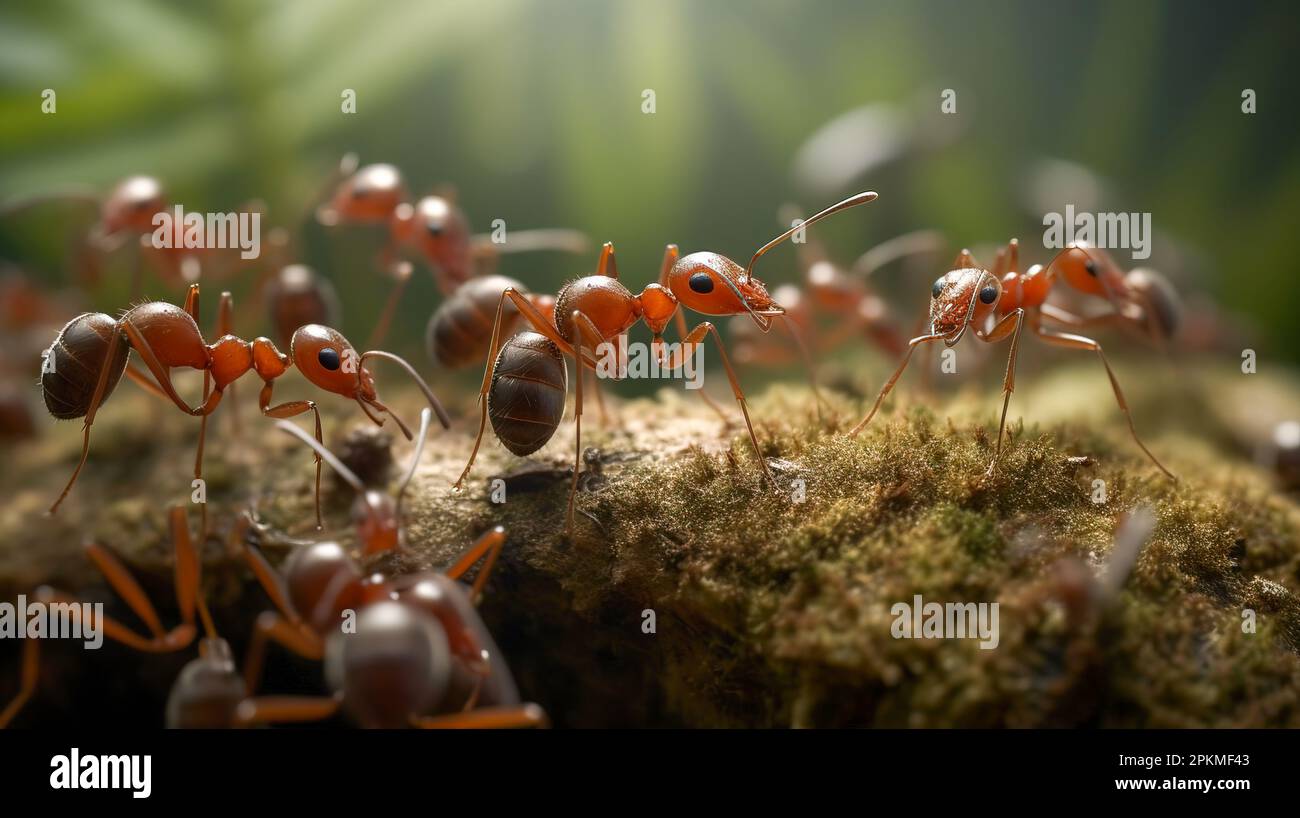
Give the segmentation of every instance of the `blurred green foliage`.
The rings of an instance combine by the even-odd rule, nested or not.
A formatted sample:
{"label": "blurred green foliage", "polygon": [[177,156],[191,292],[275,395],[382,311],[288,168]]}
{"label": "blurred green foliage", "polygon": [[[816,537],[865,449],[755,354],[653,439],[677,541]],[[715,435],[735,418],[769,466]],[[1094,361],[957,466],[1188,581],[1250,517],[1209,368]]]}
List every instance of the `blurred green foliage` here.
{"label": "blurred green foliage", "polygon": [[[519,0],[347,2],[343,0],[183,3],[131,0],[103,3],[50,0],[0,10],[0,199],[78,185],[105,190],[125,174],[148,173],[163,177],[173,198],[196,210],[230,210],[255,197],[268,202],[271,223],[288,223],[306,208],[342,152],[400,165],[417,193],[451,181],[478,230],[503,217],[512,229],[568,225],[617,242],[623,276],[634,290],[653,276],[666,241],[743,258],[778,230],[777,205],[800,195],[789,170],[798,146],[823,123],[862,104],[928,102],[937,110],[943,88],[956,89],[964,130],[954,144],[843,185],[880,190],[879,202],[826,224],[825,237],[845,259],[902,230],[937,226],[957,244],[991,243],[1018,234],[1035,246],[1042,223],[1016,204],[1015,185],[1029,163],[1046,156],[1074,161],[1112,181],[1119,194],[1107,209],[1151,211],[1157,228],[1199,253],[1206,275],[1169,274],[1246,317],[1265,340],[1261,356],[1299,361],[1295,311],[1300,295],[1293,243],[1300,223],[1300,152],[1296,145],[1294,15],[1291,5],[1108,1],[1084,6],[1060,2],[526,2]],[[386,290],[372,267],[382,232],[350,229],[329,234],[313,223],[302,238],[303,258],[333,279],[345,298],[345,333],[363,338]],[[94,212],[51,206],[3,220],[0,255],[51,283],[72,280],[64,240],[70,225],[94,220]],[[507,259],[503,270],[543,290],[591,269],[592,260],[545,256]],[[420,276],[403,305],[398,347],[414,348],[438,299],[430,277]],[[88,299],[100,310],[120,309],[128,296],[124,274]],[[785,249],[763,263],[768,284],[795,279],[791,253]],[[57,90],[57,115],[41,114],[41,90]],[[1240,112],[1243,88],[1258,92],[1258,114]],[[886,290],[913,306],[926,297],[890,283]],[[340,93],[357,91],[357,114],[340,113]],[[643,89],[656,91],[656,113],[641,113]],[[241,315],[241,327],[265,332],[259,316]],[[180,299],[154,280],[149,296]]]}

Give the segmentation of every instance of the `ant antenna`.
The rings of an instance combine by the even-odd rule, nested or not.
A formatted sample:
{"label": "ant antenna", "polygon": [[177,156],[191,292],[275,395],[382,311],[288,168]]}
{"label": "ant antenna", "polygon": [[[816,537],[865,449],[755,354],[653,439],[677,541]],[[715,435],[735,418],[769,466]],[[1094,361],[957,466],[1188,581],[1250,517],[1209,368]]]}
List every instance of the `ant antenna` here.
{"label": "ant antenna", "polygon": [[[402,367],[413,380],[423,393],[439,420],[444,429],[450,428],[450,418],[438,399],[425,381],[406,360],[392,353],[381,350],[371,350],[362,354],[357,365],[362,366],[368,357],[377,357],[392,361]],[[385,411],[396,420],[396,416],[387,408],[376,402],[376,407]],[[406,435],[408,439],[412,436],[407,431]]]}
{"label": "ant antenna", "polygon": [[275,425],[282,431],[286,432],[302,441],[315,451],[319,457],[331,466],[339,476],[353,488],[366,506],[372,519],[378,520],[378,513],[369,501],[365,485],[355,473],[348,467],[329,449],[294,424],[286,420],[278,420]]}
{"label": "ant antenna", "polygon": [[752,275],[752,271],[758,259],[770,249],[793,235],[800,230],[836,213],[849,208],[871,202],[878,198],[878,194],[873,191],[866,191],[850,197],[825,209],[813,216],[792,227],[764,245],[755,252],[748,265],[745,273],[747,278]]}
{"label": "ant antenna", "polygon": [[402,502],[406,491],[417,469],[427,437],[432,415],[430,409],[426,407],[421,411],[419,432],[409,466],[397,492],[395,504],[395,516],[400,520]]}

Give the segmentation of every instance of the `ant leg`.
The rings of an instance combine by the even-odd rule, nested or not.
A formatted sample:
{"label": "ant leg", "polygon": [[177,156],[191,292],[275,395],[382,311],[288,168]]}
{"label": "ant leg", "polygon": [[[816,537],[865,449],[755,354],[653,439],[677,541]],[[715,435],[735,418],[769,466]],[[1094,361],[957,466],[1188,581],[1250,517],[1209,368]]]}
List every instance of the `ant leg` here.
{"label": "ant leg", "polygon": [[996,463],[999,458],[1009,401],[1014,390],[1015,372],[1020,334],[1023,326],[1025,313],[1022,308],[1018,308],[1000,320],[987,335],[976,335],[982,340],[988,343],[995,343],[1010,335],[1011,343],[1003,390],[1004,402],[1002,410],[998,436],[994,455],[985,476],[992,476]]}
{"label": "ant leg", "polygon": [[192,416],[204,416],[214,411],[222,396],[222,391],[214,391],[205,397],[204,403],[198,407],[191,407],[176,393],[167,369],[158,359],[149,343],[130,321],[123,321],[118,324],[126,336],[131,346],[140,356],[149,371],[170,400],[182,411]]}
{"label": "ant leg", "polygon": [[[136,650],[148,653],[166,653],[181,650],[193,642],[197,632],[192,624],[181,624],[163,633],[151,606],[134,580],[127,575],[127,580],[139,594],[145,605],[149,605],[149,613],[153,615],[155,621],[148,623],[154,635],[148,637],[142,636],[123,624],[108,616],[98,616],[92,609],[87,627],[93,627],[96,623],[106,637]],[[79,621],[82,614],[82,606],[88,604],[79,598],[45,587],[44,592],[49,601],[69,605],[72,617]],[[121,594],[123,590],[114,584],[114,588]],[[135,610],[144,619],[143,612]]]}
{"label": "ant leg", "polygon": [[559,333],[555,325],[522,294],[512,288],[506,288],[500,297],[492,331],[483,380],[481,384],[478,399],[480,414],[480,424],[472,451],[465,467],[453,486],[456,491],[461,489],[476,459],[486,427],[488,415],[487,398],[490,390],[500,346],[505,303],[508,298],[535,331],[543,335],[556,344],[562,353],[574,356],[580,369],[585,364],[593,368],[597,365],[594,358],[584,358]]}
{"label": "ant leg", "polygon": [[71,477],[62,492],[50,508],[48,514],[54,514],[72,488],[85,464],[88,456],[91,427],[106,390],[110,372],[110,362],[114,361],[121,334],[115,330],[111,335],[102,367],[83,422],[83,447],[81,457]]}
{"label": "ant leg", "polygon": [[688,353],[696,344],[702,343],[706,336],[711,333],[713,337],[735,398],[739,404],[754,451],[765,477],[775,487],[775,482],[760,447],[749,416],[746,399],[737,377],[727,355],[722,341],[715,327],[711,322],[705,321],[696,326],[684,339],[680,348],[681,361],[671,359],[660,365],[671,372],[683,364]]}
{"label": "ant leg", "polygon": [[454,580],[459,578],[471,567],[481,559],[485,559],[472,585],[470,597],[472,602],[477,603],[484,587],[504,544],[506,536],[504,527],[498,526],[483,535],[469,548],[459,556],[455,562],[444,571],[445,575]]}
{"label": "ant leg", "polygon": [[[600,378],[598,374],[594,372],[590,372],[592,383],[591,388],[596,397],[600,419],[602,426],[607,426],[609,422],[609,418],[603,398],[603,393],[599,385]],[[580,368],[584,378],[588,375],[588,369]]]}
{"label": "ant leg", "polygon": [[786,316],[782,316],[781,325],[788,331],[797,348],[809,375],[810,386],[812,391],[817,409],[819,426],[823,422],[822,409],[823,399],[818,388],[815,365],[810,352],[804,340],[795,323]]}
{"label": "ant leg", "polygon": [[22,709],[33,695],[39,681],[39,672],[40,640],[36,638],[28,638],[24,642],[20,673],[20,686],[17,695],[0,713],[0,729],[5,729],[12,720]]}
{"label": "ant leg", "polygon": [[[671,270],[678,259],[680,254],[678,246],[674,244],[667,244],[663,258],[658,283],[663,287],[668,288],[669,284],[668,280]],[[703,389],[695,390],[712,410],[717,414],[724,424],[724,430],[731,427],[732,421],[720,405]],[[674,310],[674,319],[680,340],[684,341],[688,333],[687,324],[681,308]]]}
{"label": "ant leg", "polygon": [[1083,336],[1047,331],[1035,326],[1034,330],[1038,337],[1047,343],[1068,348],[1096,351],[1106,371],[1119,407],[1125,416],[1133,439],[1152,462],[1169,478],[1176,481],[1177,479],[1150,451],[1138,436],[1131,412],[1117,380],[1098,342]]}
{"label": "ant leg", "polygon": [[[291,401],[273,406],[270,404],[273,391],[273,382],[266,381],[259,397],[259,406],[264,416],[279,419],[291,418],[309,411],[313,412],[315,423],[315,440],[323,446],[323,440],[320,415],[315,402],[308,400]],[[320,491],[322,460],[319,453],[313,452],[316,466],[315,493],[315,510],[318,530],[323,528]]]}
{"label": "ant leg", "polygon": [[878,410],[884,398],[890,392],[908,364],[913,353],[918,345],[940,339],[943,335],[932,334],[916,337],[910,341],[905,356],[895,372],[882,388],[872,408],[865,418],[861,421],[849,432],[849,436],[855,436],[869,423]]}
{"label": "ant leg", "polygon": [[604,276],[618,279],[619,275],[615,255],[614,246],[612,242],[605,242],[602,248],[595,274],[599,276]]}
{"label": "ant leg", "polygon": [[[732,426],[732,421],[721,406],[708,394],[707,390],[702,388],[693,391],[697,392],[710,408],[717,414],[724,424],[724,430]],[[684,342],[688,334],[687,324],[680,308],[675,313],[675,321],[680,339]]]}
{"label": "ant leg", "polygon": [[300,657],[318,662],[323,656],[324,645],[319,636],[301,623],[284,618],[272,611],[264,611],[257,619],[246,657],[245,668],[245,685],[250,696],[260,683],[268,641],[273,641]]}
{"label": "ant leg", "polygon": [[[216,333],[218,339],[232,333],[233,325],[233,295],[228,291],[223,291],[219,300]],[[228,411],[230,418],[230,425],[233,436],[237,439],[242,439],[242,426],[241,415],[236,397],[236,383],[232,382],[226,388],[230,397],[231,407]]]}
{"label": "ant leg", "polygon": [[236,719],[239,725],[244,727],[274,722],[302,722],[319,721],[332,717],[339,711],[342,702],[339,697],[277,696],[245,699],[237,708]]}
{"label": "ant leg", "polygon": [[486,707],[466,712],[442,716],[426,717],[414,716],[411,720],[413,726],[420,729],[499,729],[522,728],[544,728],[549,726],[549,720],[541,707],[532,703],[516,706]]}
{"label": "ant leg", "polygon": [[[575,458],[566,514],[566,531],[572,536],[574,508],[582,458],[581,431],[581,421],[583,410],[583,384],[586,374],[582,365],[581,356],[583,349],[590,345],[593,351],[600,342],[600,333],[588,317],[578,309],[571,313],[577,340],[575,360],[578,370],[575,393]],[[612,252],[612,245],[606,245]]]}
{"label": "ant leg", "polygon": [[170,514],[170,524],[174,550],[175,588],[178,609],[185,624],[193,625],[197,610],[208,638],[216,638],[215,628],[201,590],[201,566],[198,553],[191,538],[185,509],[180,505],[172,507]]}
{"label": "ant leg", "polygon": [[392,319],[404,291],[413,273],[413,267],[409,262],[399,261],[387,266],[395,280],[385,305],[366,345],[366,349],[373,349],[379,346],[388,333]]}

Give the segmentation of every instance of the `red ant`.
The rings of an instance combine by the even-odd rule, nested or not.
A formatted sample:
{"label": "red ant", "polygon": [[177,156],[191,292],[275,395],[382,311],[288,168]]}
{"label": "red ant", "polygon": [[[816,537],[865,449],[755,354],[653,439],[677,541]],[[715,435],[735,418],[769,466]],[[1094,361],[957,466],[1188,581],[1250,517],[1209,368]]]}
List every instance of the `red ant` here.
{"label": "red ant", "polygon": [[[364,727],[544,727],[547,717],[537,705],[520,703],[517,690],[498,648],[474,607],[505,542],[505,530],[498,526],[481,537],[444,570],[387,578],[375,573],[364,577],[361,565],[335,542],[316,542],[299,545],[284,562],[282,578],[254,548],[244,543],[245,557],[279,613],[268,611],[259,616],[245,666],[245,686],[250,693],[258,686],[268,639],[309,660],[323,661],[333,695],[326,697],[267,697],[246,699],[237,707],[236,720],[243,725],[277,721],[305,721],[329,718],[343,708]],[[354,514],[358,538],[367,556],[401,547],[401,500],[417,466],[431,417],[428,408],[422,411],[419,441],[395,499],[365,488],[360,479],[319,442],[285,421],[277,426],[305,442],[358,492]],[[481,561],[481,565],[470,589],[456,580]],[[351,612],[355,612],[355,632],[345,632],[339,623]]]}
{"label": "red ant", "polygon": [[1023,275],[1014,269],[1018,266],[1018,243],[1013,240],[1008,246],[1004,263],[1008,270],[1002,279],[977,264],[968,250],[961,251],[949,272],[934,281],[930,311],[930,332],[912,339],[898,368],[882,388],[870,412],[849,433],[856,436],[875,415],[886,395],[892,390],[918,345],[940,340],[949,348],[959,342],[968,328],[974,327],[975,338],[990,344],[1010,338],[1010,349],[1003,389],[1004,400],[995,452],[986,473],[991,477],[1000,454],[1007,411],[1015,383],[1015,367],[1021,331],[1026,324],[1037,337],[1049,344],[1069,348],[1095,351],[1104,366],[1120,409],[1125,413],[1133,439],[1153,463],[1170,479],[1177,479],[1151,453],[1138,436],[1127,402],[1099,343],[1084,336],[1050,331],[1042,328],[1041,319],[1078,323],[1086,320],[1045,303],[1057,278],[1057,262],[1074,254],[1084,255],[1086,262],[1064,266],[1067,284],[1088,293],[1105,294],[1105,286],[1094,278],[1104,269],[1092,257],[1092,251],[1075,245],[1064,249],[1045,267],[1036,266]]}
{"label": "red ant", "polygon": [[[197,613],[209,640],[216,639],[215,629],[200,590],[201,564],[189,531],[186,512],[182,506],[170,508],[169,521],[174,551],[175,594],[182,622],[168,630],[164,629],[156,610],[139,584],[120,561],[107,549],[93,542],[85,544],[85,551],[111,586],[148,629],[148,635],[142,635],[106,615],[98,624],[106,637],[141,652],[166,653],[182,650],[189,646],[198,634],[194,618]],[[35,692],[39,677],[40,639],[30,638],[25,641],[20,674],[20,692],[0,714],[0,730],[8,725]],[[81,617],[80,601],[45,585],[35,591],[35,600],[47,606],[57,603],[67,604],[71,617]]]}
{"label": "red ant", "polygon": [[[804,288],[784,284],[772,294],[786,309],[787,320],[795,324],[814,352],[821,354],[840,346],[852,338],[864,336],[868,342],[895,358],[906,349],[906,335],[891,318],[888,306],[864,281],[878,269],[909,256],[933,253],[941,248],[944,239],[935,231],[921,230],[899,236],[883,243],[863,254],[848,268],[834,263],[821,242],[809,237],[797,245],[797,252]],[[754,327],[739,316],[731,320],[731,328],[737,362],[745,363],[782,364],[792,362],[788,347],[754,331]],[[829,334],[818,336],[816,319],[821,315],[829,316],[835,321]],[[789,207],[782,209],[783,221],[795,222],[794,210]]]}
{"label": "red ant", "polygon": [[[876,192],[864,192],[839,202],[768,242],[756,251],[746,267],[714,252],[698,252],[679,258],[676,245],[668,246],[658,283],[647,284],[639,295],[634,295],[618,281],[612,246],[606,245],[595,275],[579,278],[565,285],[557,295],[553,321],[535,307],[527,296],[508,287],[499,298],[480,395],[480,425],[471,455],[454,488],[459,491],[471,470],[491,414],[495,434],[513,453],[524,456],[543,446],[558,426],[567,389],[566,356],[574,358],[579,371],[575,395],[575,461],[566,514],[566,529],[571,532],[581,458],[581,419],[583,408],[583,367],[597,368],[596,350],[644,320],[661,355],[661,366],[671,372],[682,365],[691,348],[712,333],[734,395],[740,407],[755,454],[767,480],[773,480],[751,424],[745,397],[714,324],[705,320],[684,336],[682,346],[673,354],[663,357],[662,333],[680,305],[707,315],[749,315],[764,332],[770,329],[773,318],[784,315],[784,308],[770,297],[763,283],[751,274],[759,258],[800,229],[837,212],[875,200]],[[509,301],[536,332],[522,332],[501,344],[506,305]]]}
{"label": "red ant", "polygon": [[[427,384],[405,360],[389,352],[374,349],[358,355],[340,332],[315,323],[301,327],[292,336],[289,355],[283,355],[265,336],[247,342],[229,333],[232,305],[230,293],[222,293],[218,319],[218,341],[206,344],[198,327],[198,284],[190,287],[183,309],[166,302],[147,302],[131,308],[119,320],[103,313],[85,313],[67,322],[45,354],[41,383],[49,412],[59,419],[84,417],[82,456],[66,487],[49,510],[53,514],[70,491],[85,464],[89,450],[91,426],[102,403],[109,398],[124,372],[152,393],[172,401],[182,412],[202,418],[194,474],[200,478],[207,418],[217,408],[225,389],[250,370],[264,380],[258,403],[263,414],[272,418],[290,418],[310,411],[314,414],[316,439],[321,439],[320,415],[314,400],[298,400],[272,405],[273,383],[296,363],[306,378],[319,388],[354,400],[376,425],[384,421],[373,412],[390,414],[408,439],[412,436],[403,422],[378,400],[372,373],[364,366],[368,358],[384,358],[400,365],[418,385],[446,429],[450,420]],[[176,366],[204,371],[203,403],[191,408],[176,392],[169,373]],[[128,362],[132,349],[141,357],[153,379]],[[316,510],[318,526],[321,520],[319,487],[321,464],[317,459]]]}
{"label": "red ant", "polygon": [[588,241],[586,236],[576,231],[557,229],[530,230],[511,233],[507,242],[498,244],[488,235],[475,235],[463,210],[457,206],[455,189],[447,188],[411,203],[400,171],[390,164],[371,164],[353,172],[339,184],[329,203],[318,211],[318,220],[325,225],[388,223],[390,242],[382,254],[380,266],[395,278],[395,284],[371,337],[370,345],[379,344],[387,333],[393,314],[411,274],[410,264],[394,263],[393,256],[403,247],[413,247],[432,269],[441,292],[448,296],[474,276],[478,264],[492,264],[501,253],[553,250],[574,253],[586,252]]}
{"label": "red ant", "polygon": [[[1140,268],[1124,272],[1105,250],[1076,242],[1073,246],[1081,252],[1061,259],[1060,270],[1069,285],[1078,291],[1103,298],[1109,302],[1114,311],[1092,316],[1077,316],[1049,304],[1042,304],[1043,317],[1071,327],[1080,327],[1101,324],[1116,324],[1161,347],[1172,340],[1182,323],[1182,304],[1177,292],[1163,275],[1149,268]],[[1014,271],[1017,259],[1017,243],[1013,240],[1006,249],[1010,271]],[[994,273],[998,274],[996,263]]]}

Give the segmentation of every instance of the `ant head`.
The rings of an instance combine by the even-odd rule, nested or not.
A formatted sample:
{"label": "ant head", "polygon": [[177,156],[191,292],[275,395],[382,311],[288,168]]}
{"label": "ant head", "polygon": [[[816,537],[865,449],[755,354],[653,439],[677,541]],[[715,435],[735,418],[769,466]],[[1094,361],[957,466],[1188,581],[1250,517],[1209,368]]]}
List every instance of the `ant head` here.
{"label": "ant head", "polygon": [[400,172],[395,166],[388,164],[372,164],[361,168],[346,178],[337,188],[329,204],[317,212],[317,219],[327,226],[342,223],[373,223],[385,221],[406,198],[406,189]]}
{"label": "ant head", "polygon": [[697,312],[708,315],[729,315],[749,313],[761,327],[770,325],[770,316],[784,315],[784,309],[771,298],[762,282],[746,273],[745,269],[732,260],[714,252],[697,252],[681,258],[673,266],[668,277],[668,287],[681,304]]}
{"label": "ant head", "polygon": [[144,176],[132,176],[120,181],[105,200],[101,209],[100,228],[104,235],[112,235],[124,231],[136,233],[148,233],[154,231],[153,216],[167,207],[161,182],[154,177]]}
{"label": "ant head", "polygon": [[676,312],[678,307],[678,300],[672,291],[656,283],[651,283],[644,288],[638,299],[643,319],[656,339],[661,337],[665,328]]}
{"label": "ant head", "polygon": [[980,323],[995,310],[1002,294],[1002,283],[986,270],[976,267],[964,267],[952,270],[936,280],[933,286],[930,313],[932,332],[942,336],[946,344],[951,346],[958,342],[968,326],[974,323]]}
{"label": "ant head", "polygon": [[1106,298],[1123,293],[1125,289],[1123,274],[1105,251],[1078,241],[1063,250],[1049,266],[1055,266],[1064,276],[1067,282],[1072,288],[1088,294]]}
{"label": "ant head", "polygon": [[1138,302],[1148,310],[1152,328],[1161,340],[1168,341],[1176,334],[1182,322],[1183,310],[1182,301],[1175,289],[1163,275],[1156,271],[1146,268],[1139,268],[1128,273],[1124,279],[1126,289]]}
{"label": "ant head", "polygon": [[346,397],[370,403],[375,402],[376,394],[373,377],[361,364],[359,355],[343,335],[336,330],[319,324],[308,324],[295,331],[290,342],[290,356],[308,380],[321,389]]}
{"label": "ant head", "polygon": [[458,281],[469,278],[472,230],[467,217],[450,196],[430,195],[422,198],[413,205],[401,205],[394,210],[391,231],[397,242],[413,244],[430,263],[450,274]]}
{"label": "ant head", "polygon": [[451,654],[446,631],[438,620],[417,608],[394,601],[381,601],[363,607],[357,614],[355,633],[345,635],[336,629],[327,643],[325,655],[326,678],[333,691],[343,694],[345,706],[363,727],[393,728],[410,726],[410,715],[431,712],[446,694],[450,682]]}

